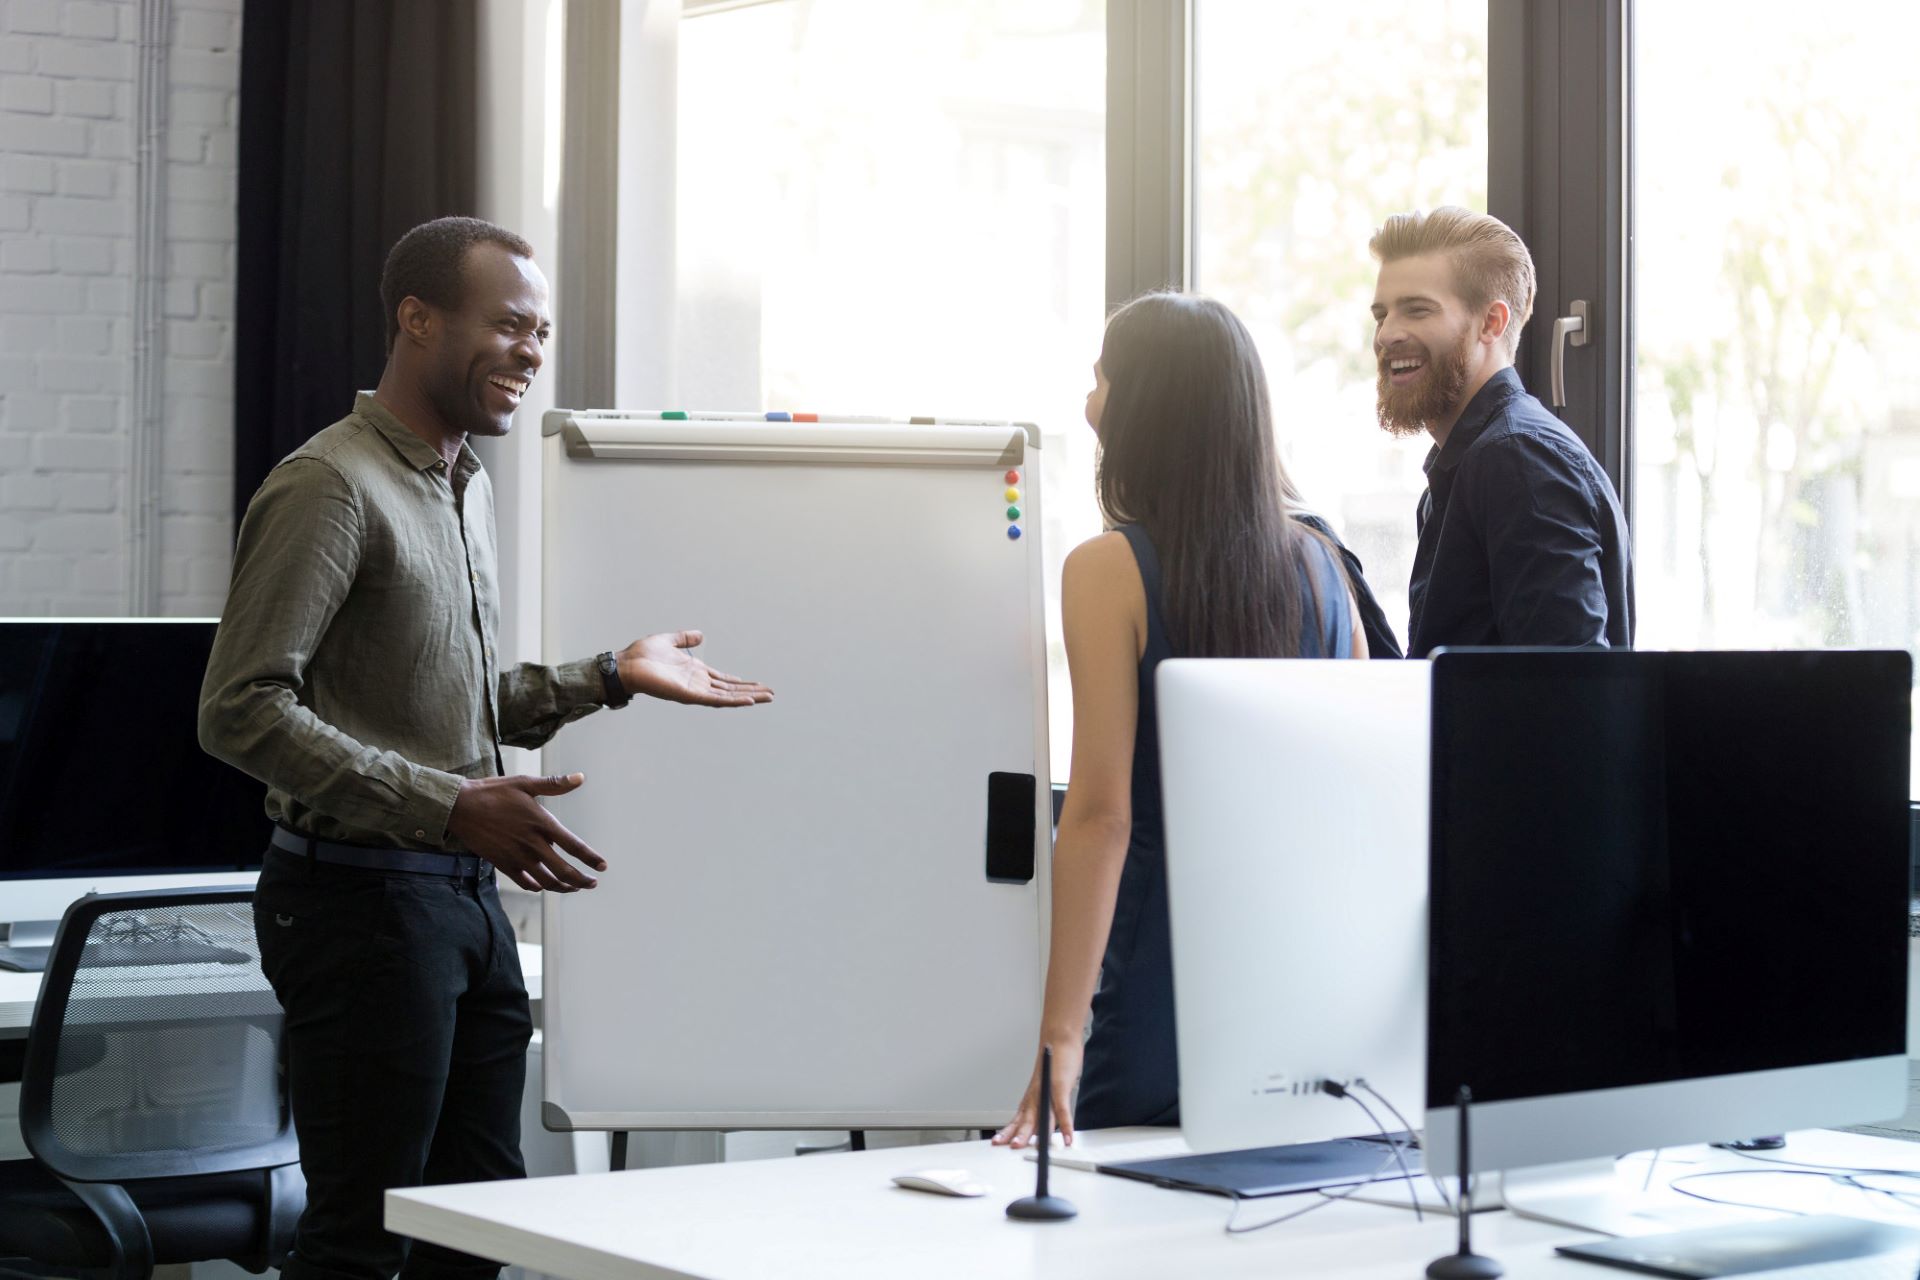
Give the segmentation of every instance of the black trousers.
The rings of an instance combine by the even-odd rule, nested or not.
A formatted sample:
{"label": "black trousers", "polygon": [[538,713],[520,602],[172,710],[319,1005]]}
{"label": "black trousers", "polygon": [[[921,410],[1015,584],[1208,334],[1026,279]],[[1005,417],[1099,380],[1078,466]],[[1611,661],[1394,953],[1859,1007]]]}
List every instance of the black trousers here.
{"label": "black trousers", "polygon": [[263,970],[284,1009],[290,1096],[309,1196],[284,1273],[286,1280],[373,1280],[381,1278],[492,1280],[499,1264],[433,1244],[410,1242],[383,1230],[383,1193],[392,1188],[523,1177],[518,1125],[532,1018],[513,936],[492,881],[366,870],[314,861],[270,847],[253,904]]}

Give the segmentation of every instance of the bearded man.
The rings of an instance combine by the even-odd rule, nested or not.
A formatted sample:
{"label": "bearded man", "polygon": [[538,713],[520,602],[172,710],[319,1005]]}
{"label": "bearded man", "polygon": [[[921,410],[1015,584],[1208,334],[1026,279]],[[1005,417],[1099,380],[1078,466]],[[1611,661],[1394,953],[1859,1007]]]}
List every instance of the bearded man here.
{"label": "bearded man", "polygon": [[1380,426],[1395,436],[1427,433],[1434,442],[1424,465],[1429,483],[1416,515],[1419,539],[1410,582],[1409,657],[1424,658],[1440,646],[1631,646],[1633,586],[1629,532],[1614,488],[1588,448],[1522,385],[1512,365],[1520,333],[1533,308],[1536,276],[1530,254],[1515,232],[1493,217],[1452,206],[1388,217],[1368,246],[1381,265],[1373,304]]}

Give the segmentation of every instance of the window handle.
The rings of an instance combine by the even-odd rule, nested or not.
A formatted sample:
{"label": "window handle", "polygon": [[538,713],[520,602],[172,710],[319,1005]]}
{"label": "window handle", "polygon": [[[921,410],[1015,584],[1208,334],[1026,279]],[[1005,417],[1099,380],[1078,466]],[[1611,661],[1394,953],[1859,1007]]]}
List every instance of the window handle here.
{"label": "window handle", "polygon": [[1574,300],[1570,306],[1572,314],[1556,318],[1553,327],[1551,353],[1551,405],[1557,408],[1566,406],[1565,383],[1565,348],[1570,342],[1573,346],[1582,347],[1588,344],[1588,304],[1586,300]]}

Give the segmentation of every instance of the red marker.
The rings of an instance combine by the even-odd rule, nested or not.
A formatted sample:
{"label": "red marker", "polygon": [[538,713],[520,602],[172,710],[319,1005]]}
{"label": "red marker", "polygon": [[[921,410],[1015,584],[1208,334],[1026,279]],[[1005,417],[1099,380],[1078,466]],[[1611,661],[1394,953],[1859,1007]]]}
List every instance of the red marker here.
{"label": "red marker", "polygon": [[794,413],[791,420],[798,423],[816,423],[820,420],[816,413]]}

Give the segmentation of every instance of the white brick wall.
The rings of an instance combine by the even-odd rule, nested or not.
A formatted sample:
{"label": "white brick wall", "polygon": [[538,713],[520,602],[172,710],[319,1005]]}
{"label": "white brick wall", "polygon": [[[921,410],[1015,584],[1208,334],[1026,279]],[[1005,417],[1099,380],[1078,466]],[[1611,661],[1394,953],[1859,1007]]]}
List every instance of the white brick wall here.
{"label": "white brick wall", "polygon": [[[0,615],[117,614],[129,612],[130,425],[133,420],[134,121],[140,0],[0,0]],[[164,423],[160,446],[160,613],[217,615],[224,598],[231,544],[233,307],[240,0],[172,0],[167,127],[164,328],[154,337],[161,356]]]}

